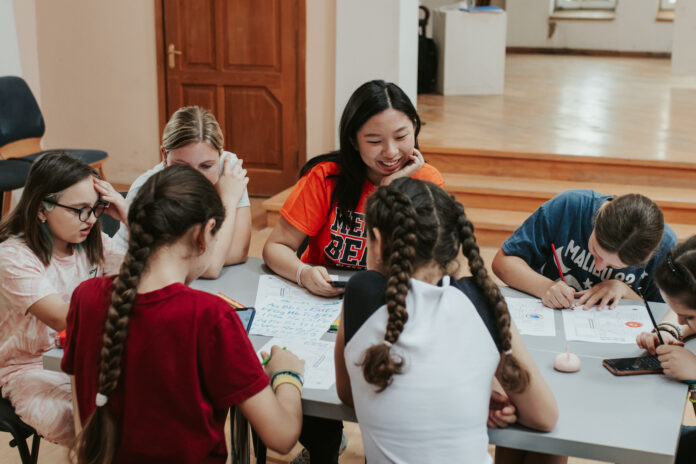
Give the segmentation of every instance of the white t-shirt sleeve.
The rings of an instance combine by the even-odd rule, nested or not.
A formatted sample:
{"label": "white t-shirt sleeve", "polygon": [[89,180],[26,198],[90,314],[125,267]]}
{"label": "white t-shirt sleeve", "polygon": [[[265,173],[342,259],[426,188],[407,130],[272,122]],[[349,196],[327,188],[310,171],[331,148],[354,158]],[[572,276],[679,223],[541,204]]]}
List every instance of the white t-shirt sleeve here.
{"label": "white t-shirt sleeve", "polygon": [[0,294],[0,304],[3,310],[24,314],[35,303],[46,296],[60,293],[46,275],[46,268],[36,255],[24,244],[8,239],[0,251]]}

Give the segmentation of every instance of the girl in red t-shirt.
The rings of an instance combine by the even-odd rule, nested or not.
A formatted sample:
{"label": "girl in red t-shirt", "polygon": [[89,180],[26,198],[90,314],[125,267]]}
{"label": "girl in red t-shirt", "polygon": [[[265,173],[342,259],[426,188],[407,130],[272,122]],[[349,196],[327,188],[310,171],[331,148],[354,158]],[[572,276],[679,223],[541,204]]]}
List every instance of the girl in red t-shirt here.
{"label": "girl in red t-shirt", "polygon": [[83,283],[74,291],[67,322],[67,337],[62,369],[72,375],[77,421],[85,424],[72,449],[79,463],[138,462],[227,462],[224,427],[228,409],[235,404],[270,448],[288,452],[296,443],[301,427],[301,397],[303,363],[292,353],[274,347],[265,373],[235,312],[228,304],[214,295],[189,288],[188,284],[205,272],[215,255],[217,233],[225,217],[225,208],[214,186],[202,174],[187,166],[172,166],[154,175],[144,184],[129,209],[130,238],[128,252],[116,278],[96,278]]}
{"label": "girl in red t-shirt", "polygon": [[[305,287],[314,294],[325,296],[336,296],[344,291],[331,286],[326,266],[342,267],[356,270],[365,268],[365,251],[364,206],[366,198],[378,186],[388,184],[398,177],[415,177],[442,186],[444,182],[439,172],[424,162],[423,155],[417,150],[417,138],[420,128],[419,116],[405,92],[393,83],[376,80],[365,83],[354,92],[345,107],[340,123],[340,150],[311,159],[301,170],[300,178],[280,211],[281,217],[264,246],[263,255],[265,261],[276,273]],[[306,249],[299,259],[296,252],[308,240]]]}

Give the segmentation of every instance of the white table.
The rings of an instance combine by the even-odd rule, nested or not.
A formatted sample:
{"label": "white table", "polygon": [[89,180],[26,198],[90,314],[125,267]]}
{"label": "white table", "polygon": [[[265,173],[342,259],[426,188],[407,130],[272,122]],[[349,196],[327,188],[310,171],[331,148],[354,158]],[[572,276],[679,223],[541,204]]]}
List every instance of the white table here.
{"label": "white table", "polygon": [[[556,427],[551,433],[542,433],[519,426],[489,430],[490,443],[497,445],[542,452],[627,464],[665,464],[673,462],[679,435],[687,389],[683,383],[670,380],[661,375],[615,377],[601,365],[601,359],[636,356],[642,353],[635,345],[565,342],[561,311],[555,313],[556,337],[524,336],[525,342],[554,394],[559,405],[560,417]],[[198,280],[191,286],[211,293],[223,292],[245,305],[254,306],[259,274],[270,272],[259,259],[250,259],[246,264],[226,267],[217,280]],[[339,401],[334,387],[328,390],[305,389],[303,393],[303,411],[309,415],[356,422],[354,410]],[[582,359],[582,368],[577,374],[563,374],[552,369],[553,357],[567,346]],[[62,350],[53,350],[44,356],[44,367],[58,371]],[[651,307],[658,321],[667,310],[667,305],[652,303]],[[254,345],[258,350],[269,337],[251,336]],[[523,296],[524,294],[505,287],[502,292],[507,296]],[[692,340],[689,345],[692,350],[696,347],[696,342]],[[342,276],[350,273],[338,271]]]}

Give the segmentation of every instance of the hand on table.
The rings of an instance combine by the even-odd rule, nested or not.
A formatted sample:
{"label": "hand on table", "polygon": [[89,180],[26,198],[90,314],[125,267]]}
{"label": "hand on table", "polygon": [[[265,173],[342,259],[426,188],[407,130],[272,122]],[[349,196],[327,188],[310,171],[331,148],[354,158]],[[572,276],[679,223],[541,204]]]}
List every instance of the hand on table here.
{"label": "hand on table", "polygon": [[388,176],[384,177],[381,182],[382,186],[388,185],[397,178],[406,177],[411,177],[416,172],[424,166],[424,158],[418,149],[414,148],[412,153],[409,157],[409,161],[397,171]]}
{"label": "hand on table", "polygon": [[550,285],[542,297],[542,304],[547,307],[555,309],[572,308],[574,304],[575,290],[564,282],[560,280]]}
{"label": "hand on table", "polygon": [[293,353],[290,350],[284,349],[274,344],[271,348],[271,353],[261,352],[261,356],[264,361],[268,360],[265,366],[263,366],[266,373],[270,378],[277,370],[292,370],[304,375],[305,361],[300,359]]}
{"label": "hand on table", "polygon": [[666,344],[658,346],[656,350],[665,375],[680,380],[696,380],[696,355],[683,346]]}
{"label": "hand on table", "polygon": [[94,178],[94,185],[95,191],[99,194],[101,200],[109,203],[109,206],[105,210],[105,212],[117,220],[127,225],[128,223],[128,214],[129,206],[125,199],[109,182],[100,179]]}
{"label": "hand on table", "polygon": [[602,310],[606,305],[610,309],[614,309],[620,300],[631,291],[629,286],[625,283],[616,279],[609,279],[593,286],[589,289],[574,294],[578,298],[576,305],[583,305],[584,311],[591,308],[596,305],[598,310]]}
{"label": "hand on table", "polygon": [[516,410],[515,406],[510,401],[508,397],[502,393],[493,390],[491,394],[487,424],[489,428],[505,428],[509,425],[514,423],[517,421]]}
{"label": "hand on table", "polygon": [[305,266],[300,273],[300,278],[302,285],[312,293],[316,295],[328,297],[334,297],[344,293],[345,289],[332,287],[329,282],[332,280],[326,268],[322,266]]}
{"label": "hand on table", "polygon": [[[655,355],[657,346],[659,346],[659,340],[657,334],[652,332],[642,332],[636,338],[636,342],[639,348],[647,350],[651,355]],[[679,341],[668,332],[661,330],[660,334],[665,344],[679,346],[684,346],[683,342]]]}

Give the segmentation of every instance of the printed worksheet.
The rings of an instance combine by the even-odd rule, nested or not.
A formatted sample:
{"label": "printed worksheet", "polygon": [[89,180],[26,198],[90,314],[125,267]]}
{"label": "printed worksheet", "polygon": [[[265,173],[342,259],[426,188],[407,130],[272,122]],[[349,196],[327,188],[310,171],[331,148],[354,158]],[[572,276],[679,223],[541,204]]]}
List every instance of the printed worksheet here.
{"label": "printed worksheet", "polygon": [[639,333],[652,330],[651,321],[643,305],[619,305],[614,310],[605,309],[598,311],[595,307],[584,311],[580,306],[570,310],[562,310],[566,340],[571,341],[584,341],[602,343],[612,343],[635,344],[636,337]]}
{"label": "printed worksheet", "polygon": [[542,305],[541,300],[533,298],[515,298],[509,297],[505,299],[507,303],[509,312],[519,331],[523,335],[548,336],[556,336],[554,314],[554,310],[546,307]]}
{"label": "printed worksheet", "polygon": [[291,351],[301,359],[305,360],[304,388],[323,389],[329,389],[335,382],[334,355],[334,342],[319,340],[312,341],[308,340],[287,339],[274,337],[258,351],[264,351],[268,353],[273,345],[284,347]]}
{"label": "printed worksheet", "polygon": [[329,328],[334,321],[339,317],[342,305],[342,300],[338,298],[326,298],[313,295],[306,290],[279,277],[265,275],[260,278],[256,301],[256,314],[251,329],[249,333],[270,336],[306,340],[318,340]]}

